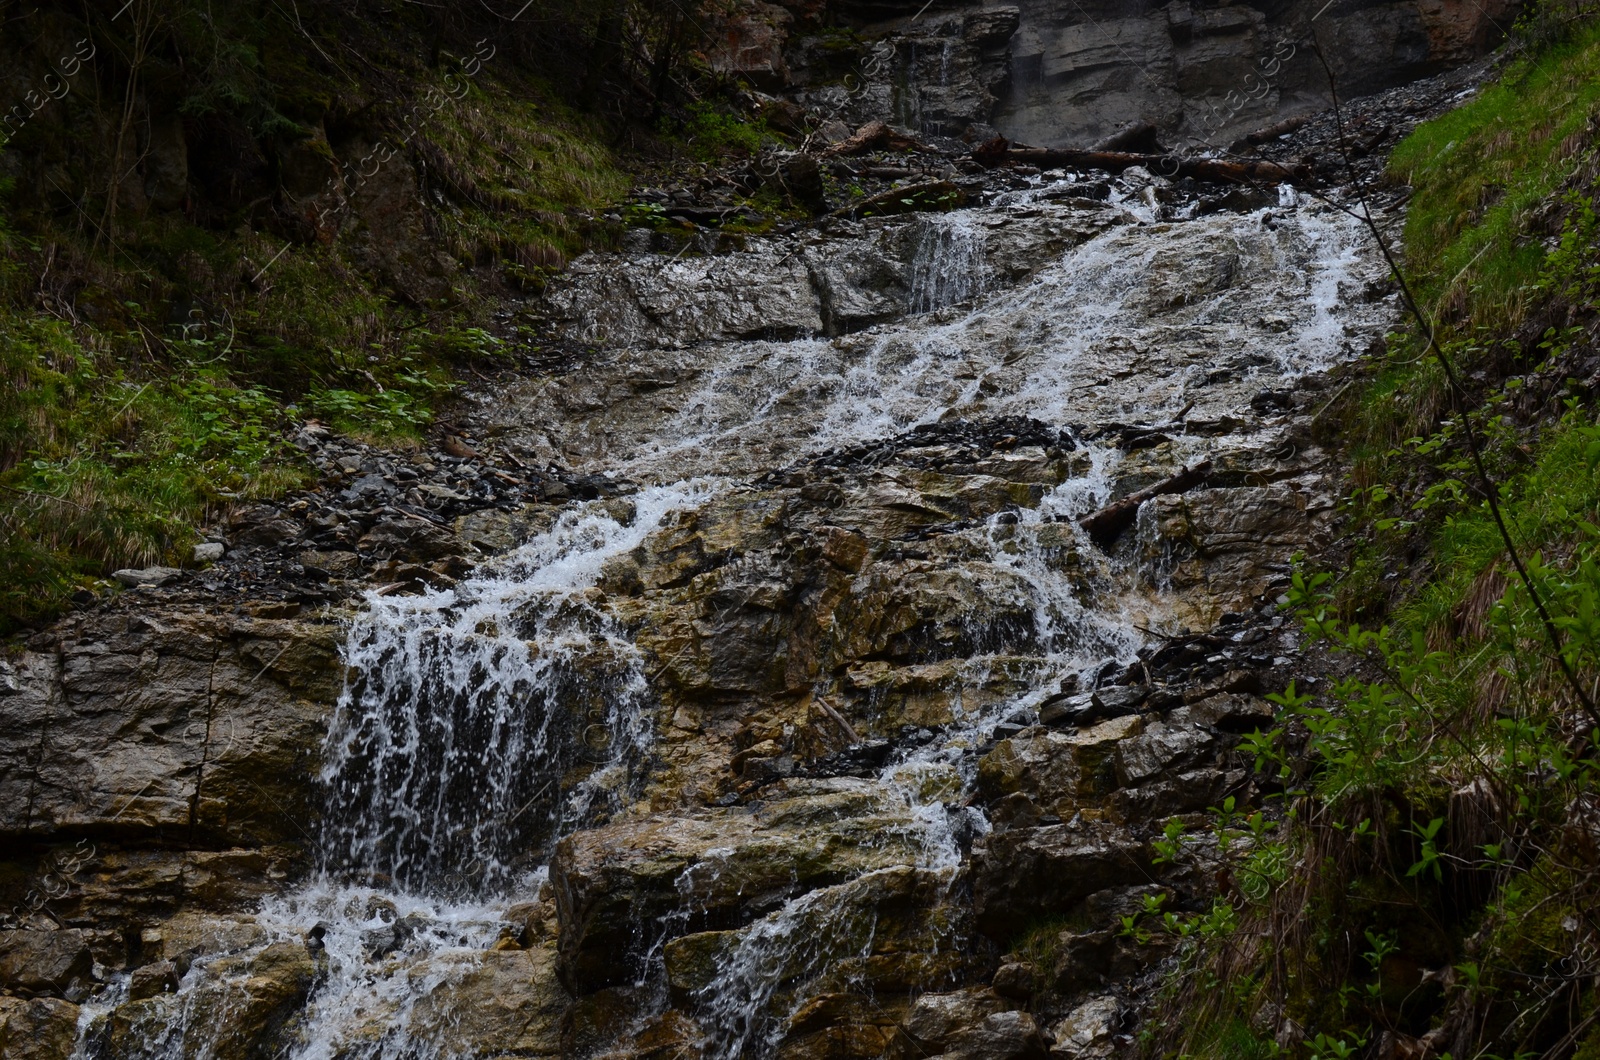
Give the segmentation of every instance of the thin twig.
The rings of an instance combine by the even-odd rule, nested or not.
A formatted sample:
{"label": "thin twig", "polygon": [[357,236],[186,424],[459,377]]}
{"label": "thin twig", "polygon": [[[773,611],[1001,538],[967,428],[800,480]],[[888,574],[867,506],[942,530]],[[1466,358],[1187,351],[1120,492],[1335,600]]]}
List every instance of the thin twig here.
{"label": "thin twig", "polygon": [[1341,155],[1351,178],[1351,186],[1361,206],[1360,212],[1349,211],[1370,229],[1380,251],[1399,285],[1402,302],[1421,328],[1427,340],[1427,348],[1433,352],[1444,372],[1463,425],[1463,433],[1476,475],[1482,485],[1486,503],[1501,540],[1541,622],[1567,684],[1596,729],[1600,729],[1600,712],[1581,683],[1566,654],[1564,641],[1518,551],[1499,504],[1499,488],[1487,470],[1466,400],[1466,392],[1452,361],[1439,344],[1435,328],[1422,309],[1406,276],[1381,230],[1374,220],[1359,176],[1350,155],[1335,76],[1312,26],[1311,32],[1313,49],[1328,78]]}

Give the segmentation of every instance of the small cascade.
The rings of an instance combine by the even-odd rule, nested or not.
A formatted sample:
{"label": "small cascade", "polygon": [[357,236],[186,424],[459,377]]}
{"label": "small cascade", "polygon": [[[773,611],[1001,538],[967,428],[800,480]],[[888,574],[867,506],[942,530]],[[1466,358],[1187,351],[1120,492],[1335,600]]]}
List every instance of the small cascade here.
{"label": "small cascade", "polygon": [[910,301],[912,313],[925,313],[973,300],[983,293],[985,273],[986,232],[969,210],[934,216],[921,222],[917,248],[911,264]]}
{"label": "small cascade", "polygon": [[[1389,307],[1348,298],[1367,283],[1372,266],[1360,222],[1309,201],[1246,215],[1211,214],[1180,224],[1116,224],[1037,268],[1024,283],[1001,289],[991,262],[1005,253],[996,208],[976,208],[918,219],[907,277],[914,316],[900,323],[833,339],[715,343],[662,355],[653,371],[682,380],[660,401],[660,411],[594,425],[611,433],[608,459],[591,464],[597,471],[620,464],[632,478],[668,483],[686,474],[755,475],[812,453],[886,437],[951,416],[1029,415],[1050,423],[1072,423],[1099,416],[1170,415],[1194,398],[1218,416],[1248,400],[1254,377],[1280,387],[1286,379],[1321,370],[1357,352],[1349,335],[1383,328]],[[1016,195],[1008,209],[1034,211],[1043,186]],[[570,458],[581,465],[593,458],[593,446],[571,448]]]}
{"label": "small cascade", "polygon": [[[822,992],[850,989],[852,969],[870,958],[887,885],[914,891],[923,916],[946,908],[961,869],[964,851],[991,826],[980,810],[969,804],[980,749],[999,722],[1021,716],[1036,717],[1037,706],[1068,676],[1090,679],[1109,662],[1131,662],[1145,638],[1120,611],[1119,573],[1106,569],[1087,572],[1061,562],[1061,527],[1073,551],[1090,552],[1081,529],[1057,517],[1090,509],[1107,500],[1114,452],[1096,448],[1087,474],[1052,489],[1039,509],[1020,513],[1020,519],[992,518],[982,530],[995,564],[1024,577],[1035,605],[1036,640],[1048,651],[1032,692],[970,713],[958,711],[958,721],[936,740],[897,751],[875,779],[886,798],[904,803],[919,857],[908,865],[870,871],[845,882],[800,895],[743,930],[736,943],[718,956],[716,977],[695,992],[696,1017],[705,1029],[707,1060],[735,1060],[773,1056],[799,1003]],[[959,920],[924,924],[923,952],[960,947],[967,928]],[[691,867],[685,877],[708,870],[704,863]],[[694,890],[687,878],[679,886],[686,895]]]}
{"label": "small cascade", "polygon": [[[977,931],[959,900],[974,842],[992,831],[977,796],[979,758],[1040,718],[1041,706],[1113,678],[1170,618],[1171,559],[1145,510],[1134,527],[1135,557],[1090,545],[1077,517],[1258,429],[1236,415],[1259,386],[1333,365],[1383,312],[1350,298],[1371,265],[1356,222],[1298,200],[1271,211],[1158,225],[1128,209],[1037,263],[1009,244],[1046,186],[993,206],[918,218],[908,273],[910,318],[836,339],[748,340],[655,351],[584,394],[586,365],[540,384],[595,412],[561,459],[652,483],[627,498],[570,505],[526,544],[452,587],[410,596],[371,595],[346,640],[347,683],[331,722],[320,776],[326,800],[312,879],[261,907],[234,942],[192,961],[175,994],[129,1002],[123,981],[86,1006],[79,1060],[100,1060],[108,1026],[137,1019],[133,1056],[206,1060],[239,1054],[233,1033],[255,967],[291,950],[307,963],[305,996],[283,1001],[281,1055],[293,1060],[445,1060],[482,994],[511,910],[540,903],[541,888],[570,900],[564,858],[588,828],[662,823],[641,849],[671,846],[675,813],[716,831],[685,867],[648,867],[665,900],[631,906],[633,942],[604,950],[596,977],[632,1005],[598,1036],[622,1045],[669,1017],[706,1060],[762,1060],[779,1052],[801,1009],[824,993],[871,1000],[885,944],[918,957],[893,979],[902,994],[955,987]],[[873,571],[847,557],[802,584],[775,558],[770,582],[737,581],[746,541],[786,556],[864,537],[848,524],[855,499],[876,491],[869,505],[886,524],[923,501],[952,509],[871,541],[875,557],[901,549],[969,594],[942,655],[913,644],[891,657],[901,675],[940,667],[938,720],[833,715],[851,741],[834,758],[863,750],[851,724],[871,725],[878,753],[855,767],[773,775],[742,772],[726,712],[771,705],[735,681],[673,684],[684,712],[657,711],[656,673],[600,591],[608,562],[651,553],[646,540],[685,510],[716,509],[695,532],[717,541],[683,571],[712,585],[702,597],[647,605],[696,608],[656,664],[699,652],[739,680],[745,660],[715,657],[724,615],[784,615],[831,578],[840,594],[870,596]],[[761,802],[836,798],[817,817],[858,822],[858,832],[766,829]],[[852,447],[949,426],[916,461],[819,465]],[[687,744],[689,732],[717,751],[659,769],[717,770],[723,789],[683,776],[664,799],[645,777]],[[884,684],[843,685],[889,652],[826,670],[815,691],[833,680],[869,715]],[[1006,417],[1037,419],[1051,433],[963,443],[961,429]],[[740,841],[783,867],[746,905]],[[1161,436],[1159,459],[1105,441],[1119,432]],[[722,501],[748,493],[767,506],[722,512]],[[548,934],[550,994],[565,1000]],[[550,1055],[520,1046],[475,1055]]]}
{"label": "small cascade", "polygon": [[[433,899],[385,889],[317,884],[265,906],[257,920],[276,938],[293,938],[314,923],[327,962],[328,976],[311,996],[296,1036],[302,1044],[290,1055],[296,1060],[443,1060],[453,1055],[449,1034],[457,1005],[471,1005],[471,999],[458,996],[455,988],[478,968],[482,955],[503,932],[508,900]],[[543,874],[533,874],[521,882],[520,893],[535,893]]]}
{"label": "small cascade", "polygon": [[812,986],[820,974],[845,972],[837,986],[848,986],[848,965],[870,958],[878,927],[873,904],[879,879],[897,874],[900,870],[886,868],[834,887],[821,888],[796,899],[746,929],[736,945],[719,959],[716,979],[695,993],[698,1021],[708,1030],[704,1053],[709,1060],[740,1060],[770,1056],[781,1040],[785,1022],[772,1011],[774,997],[794,985]]}
{"label": "small cascade", "polygon": [[[632,516],[621,518],[600,504],[566,512],[552,529],[460,587],[413,597],[375,598],[350,630],[346,652],[351,677],[332,725],[323,779],[329,790],[321,851],[323,871],[336,878],[382,878],[410,891],[436,891],[440,886],[484,894],[504,886],[518,868],[526,872],[562,829],[595,808],[595,800],[649,747],[648,688],[638,651],[610,617],[583,598],[607,559],[637,546],[669,511],[704,498],[707,488],[693,483],[645,491],[628,502]],[[562,792],[563,777],[580,765],[594,774],[573,793]]]}
{"label": "small cascade", "polygon": [[544,852],[562,833],[616,806],[629,787],[629,773],[650,745],[649,694],[640,654],[615,621],[585,598],[608,560],[637,546],[674,511],[704,503],[716,490],[711,483],[694,481],[640,491],[625,502],[597,502],[566,510],[550,529],[451,589],[407,597],[370,596],[368,609],[349,629],[345,650],[349,676],[327,739],[323,779],[327,798],[315,877],[236,926],[240,938],[191,963],[174,994],[121,1008],[128,983],[120,980],[85,1007],[75,1060],[100,1060],[109,1034],[117,1034],[119,1055],[162,1060],[223,1060],[241,1054],[235,1027],[263,1003],[252,976],[259,963],[317,952],[316,986],[284,1035],[292,1060],[442,1060],[457,1054],[449,1036],[462,1008],[479,1003],[451,992],[475,973],[515,902],[534,899],[545,879]]}

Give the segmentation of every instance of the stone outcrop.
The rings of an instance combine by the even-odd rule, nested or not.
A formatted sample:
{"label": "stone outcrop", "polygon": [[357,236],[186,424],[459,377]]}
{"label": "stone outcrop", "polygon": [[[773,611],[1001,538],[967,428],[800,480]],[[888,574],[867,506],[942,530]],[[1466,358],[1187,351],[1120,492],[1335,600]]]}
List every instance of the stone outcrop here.
{"label": "stone outcrop", "polygon": [[[82,1021],[96,1055],[278,1055],[309,1039],[336,1051],[382,1038],[471,1057],[1109,1057],[1128,1046],[1137,981],[1172,952],[1121,930],[1151,902],[1204,909],[1215,891],[1202,824],[1210,808],[1261,794],[1239,739],[1275,721],[1268,693],[1294,673],[1297,638],[1276,607],[1291,554],[1327,541],[1330,467],[1306,424],[1333,394],[1327,375],[1393,320],[1381,269],[1341,216],[1285,194],[1199,187],[1132,170],[1104,177],[997,173],[970,182],[974,206],[953,213],[827,221],[681,256],[644,230],[551,283],[540,308],[545,324],[597,350],[468,393],[450,430],[413,455],[386,453],[309,424],[295,439],[326,476],[316,489],[237,513],[217,530],[206,568],[148,579],[32,640],[0,670],[0,833],[17,846],[0,881],[12,910],[0,933],[0,1040],[20,1055],[65,1056]],[[418,701],[463,692],[484,717],[547,720],[551,740],[492,750],[529,784],[505,815],[548,812],[555,837],[536,829],[494,869],[443,858],[400,888],[384,871],[315,873],[319,831],[360,814],[319,816],[324,774],[343,759],[325,738],[355,642],[338,645],[357,606],[398,617],[389,690],[412,662],[449,669]],[[1206,481],[1144,500],[1122,535],[1095,541],[1077,519],[1204,460]],[[608,679],[493,695],[502,658],[594,670]],[[985,16],[939,14],[954,51],[1023,35],[1001,8]],[[437,750],[434,729],[396,757],[471,774],[492,732]],[[437,802],[395,803],[432,826],[471,819],[485,787],[439,785]],[[358,755],[342,782],[384,772]],[[460,647],[406,655],[407,640]]]}
{"label": "stone outcrop", "polygon": [[239,617],[218,618],[180,612],[90,615],[61,625],[14,665],[18,688],[7,701],[6,754],[0,777],[0,832],[19,838],[82,835],[147,838],[159,835],[184,841],[200,835],[217,844],[257,846],[301,838],[314,810],[304,778],[315,769],[327,708],[339,687],[336,626]]}
{"label": "stone outcrop", "polygon": [[1313,36],[1328,55],[1343,98],[1378,92],[1478,57],[1497,44],[1522,8],[1519,0],[1467,3],[1456,0],[1363,0],[1330,9],[1321,2],[1200,4],[1179,0],[1159,5],[1022,0],[1013,6],[964,5],[931,11],[919,5],[852,6],[861,36],[816,35],[801,4],[790,3],[787,13],[762,5],[736,22],[717,61],[767,91],[785,90],[812,110],[857,125],[876,116],[927,134],[981,138],[994,129],[1013,139],[1043,146],[1085,147],[1130,124],[1152,124],[1170,141],[1226,144],[1241,133],[1327,105],[1327,75],[1313,53]]}
{"label": "stone outcrop", "polygon": [[0,996],[0,1049],[6,1057],[18,1060],[61,1060],[71,1054],[77,1038],[78,1006],[62,1000],[50,998],[27,999],[14,996]]}

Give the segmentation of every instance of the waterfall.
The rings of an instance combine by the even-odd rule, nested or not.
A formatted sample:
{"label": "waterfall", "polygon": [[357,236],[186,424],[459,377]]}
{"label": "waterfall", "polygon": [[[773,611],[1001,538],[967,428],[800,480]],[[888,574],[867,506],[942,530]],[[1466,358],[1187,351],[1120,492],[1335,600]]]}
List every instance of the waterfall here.
{"label": "waterfall", "polygon": [[[137,1010],[138,1057],[208,1060],[238,1054],[219,1017],[247,1001],[252,965],[287,944],[315,952],[316,982],[281,1034],[289,1060],[439,1060],[460,1054],[455,1038],[514,907],[538,904],[556,842],[635,806],[656,743],[654,673],[600,591],[606,565],[636,551],[676,516],[742,490],[741,480],[954,421],[1030,416],[1053,427],[1049,478],[1029,479],[1027,499],[942,531],[941,542],[1011,595],[1026,651],[973,636],[939,731],[904,739],[848,779],[883,811],[876,859],[770,896],[705,930],[692,897],[731,857],[709,850],[675,877],[682,909],[640,920],[638,949],[614,955],[643,1001],[623,1035],[674,1008],[693,1022],[705,1060],[773,1056],[799,1008],[818,991],[863,992],[889,915],[929,959],[920,989],[939,988],[937,956],[971,950],[972,931],[953,902],[971,845],[991,824],[971,802],[980,757],[1002,731],[1015,732],[1070,680],[1088,686],[1132,659],[1165,617],[1163,557],[1143,566],[1090,545],[1075,520],[1151,469],[1084,426],[1117,422],[1167,426],[1165,461],[1189,461],[1239,441],[1255,428],[1229,426],[1260,375],[1280,379],[1321,369],[1351,354],[1353,332],[1382,325],[1386,311],[1350,300],[1369,263],[1357,222],[1299,200],[1248,215],[1199,217],[1168,226],[1126,209],[1065,247],[1044,239],[1019,254],[1007,234],[1051,207],[1045,183],[985,207],[898,221],[911,317],[836,339],[744,340],[635,351],[538,382],[537,400],[589,416],[550,446],[567,465],[650,483],[626,498],[569,505],[525,544],[450,588],[407,597],[371,594],[345,639],[348,679],[330,725],[320,777],[326,800],[312,877],[241,923],[241,941],[195,958],[173,996],[126,1003],[124,979],[84,1007],[79,1060],[97,1060],[106,1024]],[[707,974],[670,997],[663,952],[693,927],[717,937]],[[1167,422],[1191,411],[1211,424],[1209,435]],[[746,812],[737,796],[687,812]],[[1002,693],[977,695],[1005,673],[1023,674]],[[999,482],[1004,472],[974,469],[949,476]],[[1144,517],[1133,533],[1142,546],[1155,532]],[[772,547],[805,549],[805,531]]]}
{"label": "waterfall", "polygon": [[[327,737],[323,772],[326,802],[314,877],[288,895],[268,900],[252,921],[249,944],[196,958],[175,993],[137,1017],[128,1035],[141,1043],[135,1055],[152,1060],[227,1060],[237,1053],[220,1016],[250,1002],[252,962],[268,959],[275,945],[313,943],[325,968],[291,1034],[291,1060],[433,1060],[453,1056],[450,1006],[435,1000],[472,974],[505,925],[507,908],[539,894],[547,848],[564,832],[616,807],[652,737],[643,657],[616,622],[587,597],[607,561],[636,547],[672,513],[706,503],[717,487],[703,480],[641,490],[624,502],[596,502],[565,510],[551,528],[452,588],[403,598],[369,594],[367,610],[351,625],[344,650],[349,677]],[[125,997],[125,978],[83,1009],[76,1060],[97,1059],[108,1023]]]}
{"label": "waterfall", "polygon": [[[914,878],[928,910],[943,907],[960,875],[964,845],[991,827],[981,811],[965,802],[976,776],[978,749],[1000,721],[1020,715],[1036,718],[1037,705],[1069,675],[1088,679],[1110,659],[1126,664],[1144,641],[1120,609],[1116,570],[1102,569],[1088,578],[1070,576],[1054,562],[1060,536],[1049,532],[1066,526],[1068,539],[1088,554],[1087,539],[1073,523],[1053,520],[1105,502],[1115,453],[1096,448],[1087,473],[1050,490],[1040,508],[989,519],[981,531],[992,562],[1023,577],[1034,605],[1036,639],[1047,651],[1034,691],[978,711],[957,711],[957,722],[940,739],[896,752],[875,778],[887,797],[904,802],[921,856],[906,866],[870,871],[850,880],[801,895],[746,928],[736,943],[718,957],[716,977],[695,991],[696,1014],[706,1031],[706,1060],[741,1060],[773,1056],[797,1004],[783,995],[815,993],[818,979],[840,979],[841,970],[870,957],[877,925],[875,905],[882,884],[900,874]],[[960,946],[967,928],[959,922],[933,929],[927,945]],[[691,894],[687,878],[679,889]]]}
{"label": "waterfall", "polygon": [[[606,796],[608,784],[649,748],[648,688],[640,654],[614,620],[584,597],[608,559],[636,547],[670,512],[705,499],[707,486],[690,483],[646,490],[627,502],[633,512],[622,517],[599,503],[566,512],[552,529],[457,588],[410,597],[374,597],[347,637],[346,657],[350,678],[332,724],[322,777],[329,791],[321,847],[322,869],[336,878],[383,879],[407,891],[485,893],[505,886],[517,869],[532,869],[552,839]],[[580,765],[592,774],[572,793],[562,792],[563,777]]]}
{"label": "waterfall", "polygon": [[985,229],[977,223],[971,211],[961,211],[951,214],[937,215],[919,222],[920,232],[911,267],[910,302],[913,313],[925,313],[972,300],[982,294],[984,285],[986,238]]}

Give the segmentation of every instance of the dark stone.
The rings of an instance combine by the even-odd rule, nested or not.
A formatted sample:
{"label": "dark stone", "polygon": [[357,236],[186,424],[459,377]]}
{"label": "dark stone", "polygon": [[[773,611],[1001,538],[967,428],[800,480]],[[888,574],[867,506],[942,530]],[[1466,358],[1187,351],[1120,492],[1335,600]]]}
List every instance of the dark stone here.
{"label": "dark stone", "polygon": [[[1039,711],[1039,723],[1053,727],[1080,726],[1108,719],[1138,713],[1149,695],[1149,688],[1132,685],[1116,685],[1098,689],[1093,692],[1054,696],[1044,702]],[[996,729],[997,738],[1003,738]]]}
{"label": "dark stone", "polygon": [[992,986],[997,994],[1019,1000],[1027,1000],[1031,998],[1036,988],[1036,979],[1033,968],[1029,964],[1017,963],[1009,963],[1001,966],[994,975]]}
{"label": "dark stone", "polygon": [[973,846],[973,907],[979,928],[992,938],[1008,941],[1037,918],[1066,914],[1090,894],[1109,888],[1146,882],[1151,866],[1148,847],[1119,826],[1098,820],[994,833]]}
{"label": "dark stone", "polygon": [[165,960],[136,969],[130,976],[128,1000],[139,1000],[177,991],[180,977],[176,965],[171,961]]}
{"label": "dark stone", "polygon": [[1264,391],[1251,398],[1250,403],[1252,409],[1257,412],[1263,414],[1276,411],[1288,411],[1293,409],[1294,405],[1292,392],[1286,391]]}
{"label": "dark stone", "polygon": [[828,208],[821,169],[814,156],[798,154],[780,164],[778,168],[778,179],[786,195],[797,205],[816,213],[823,213]]}
{"label": "dark stone", "polygon": [[84,933],[76,930],[16,930],[0,932],[0,988],[23,995],[65,997],[91,978],[93,961]]}
{"label": "dark stone", "polygon": [[1032,1016],[1025,1011],[994,1013],[975,1026],[958,1031],[949,1038],[944,1055],[952,1060],[1043,1060],[1047,1055],[1045,1043]]}
{"label": "dark stone", "polygon": [[460,552],[461,543],[447,531],[416,518],[389,518],[381,521],[359,540],[359,548],[383,558],[392,557],[424,562],[437,559]]}
{"label": "dark stone", "polygon": [[285,518],[275,518],[249,526],[240,531],[235,537],[236,545],[242,547],[275,547],[286,542],[296,540],[302,529],[297,523]]}

